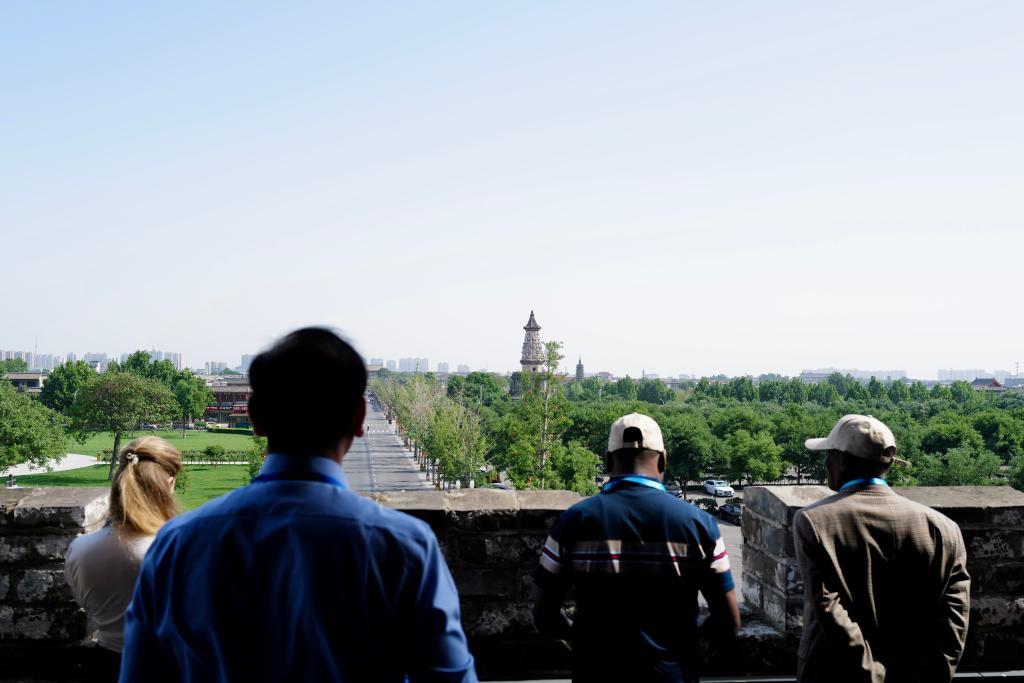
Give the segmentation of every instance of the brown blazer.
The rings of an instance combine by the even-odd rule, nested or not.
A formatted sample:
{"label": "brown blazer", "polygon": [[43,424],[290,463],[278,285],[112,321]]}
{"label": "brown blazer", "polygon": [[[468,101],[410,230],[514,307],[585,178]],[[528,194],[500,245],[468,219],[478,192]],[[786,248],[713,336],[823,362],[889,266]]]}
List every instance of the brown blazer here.
{"label": "brown blazer", "polygon": [[857,485],[798,511],[793,522],[796,554],[804,582],[804,627],[799,649],[798,680],[802,682],[939,682],[952,680],[963,650],[968,626],[970,578],[966,570],[966,554],[961,531],[952,520],[881,485]]}

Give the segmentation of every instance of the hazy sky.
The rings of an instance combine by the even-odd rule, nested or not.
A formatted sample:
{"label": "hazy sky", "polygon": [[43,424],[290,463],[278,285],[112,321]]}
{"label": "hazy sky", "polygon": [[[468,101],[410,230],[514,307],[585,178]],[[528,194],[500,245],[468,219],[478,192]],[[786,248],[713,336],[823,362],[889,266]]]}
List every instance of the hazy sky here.
{"label": "hazy sky", "polygon": [[237,359],[297,325],[317,323],[340,327],[367,357],[420,356],[503,371],[517,366],[527,314],[534,308],[546,339],[563,340],[569,367],[581,353],[588,369],[637,374],[798,372],[809,367],[903,368],[929,378],[941,367],[1010,368],[1024,357],[1021,260],[1024,244],[1024,2],[914,2],[630,3],[582,2],[5,3],[0,8],[0,204],[5,304],[0,320],[0,346],[62,353],[157,348],[182,351],[188,364]]}

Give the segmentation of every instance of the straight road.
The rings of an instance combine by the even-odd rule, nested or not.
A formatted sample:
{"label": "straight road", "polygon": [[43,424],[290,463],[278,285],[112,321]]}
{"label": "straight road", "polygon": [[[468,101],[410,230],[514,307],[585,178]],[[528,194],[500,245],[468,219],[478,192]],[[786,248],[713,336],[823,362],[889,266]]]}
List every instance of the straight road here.
{"label": "straight road", "polygon": [[393,427],[387,423],[384,413],[374,409],[371,401],[367,408],[364,436],[356,439],[342,463],[351,489],[358,493],[371,493],[406,490],[421,490],[433,488],[416,464],[410,452],[404,449],[400,438],[394,434]]}

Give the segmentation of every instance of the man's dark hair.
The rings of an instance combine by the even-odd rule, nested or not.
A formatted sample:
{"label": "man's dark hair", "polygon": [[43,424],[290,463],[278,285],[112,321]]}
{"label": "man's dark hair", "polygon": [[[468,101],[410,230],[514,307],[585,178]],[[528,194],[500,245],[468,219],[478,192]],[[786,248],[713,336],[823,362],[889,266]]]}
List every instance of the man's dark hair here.
{"label": "man's dark hair", "polygon": [[845,464],[844,473],[848,479],[879,477],[884,477],[888,472],[892,464],[859,457],[855,455],[841,451],[833,451],[843,455]]}
{"label": "man's dark hair", "polygon": [[322,328],[304,328],[291,333],[280,340],[270,349],[260,354],[252,361],[249,371],[252,394],[249,399],[249,412],[252,419],[267,436],[269,451],[300,455],[315,455],[335,446],[353,432],[352,418],[359,410],[367,384],[365,363],[354,348],[330,330]]}

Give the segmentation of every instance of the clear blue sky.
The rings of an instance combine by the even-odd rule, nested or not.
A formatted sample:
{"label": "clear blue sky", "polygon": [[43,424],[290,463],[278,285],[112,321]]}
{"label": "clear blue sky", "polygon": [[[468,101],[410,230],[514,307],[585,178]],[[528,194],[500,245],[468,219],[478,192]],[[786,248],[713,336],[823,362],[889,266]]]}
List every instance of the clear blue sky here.
{"label": "clear blue sky", "polygon": [[588,369],[637,374],[798,372],[805,367],[901,368],[929,377],[940,367],[1008,368],[1024,356],[1020,263],[1024,245],[1024,4],[1017,2],[930,2],[628,3],[588,2],[326,3],[7,3],[0,7],[0,219],[7,305],[0,321],[0,348],[30,348],[38,336],[40,351],[123,351],[152,347],[182,351],[189,365],[222,358],[232,363],[298,324],[339,326],[366,356],[418,356],[498,370],[515,368],[528,312],[535,308],[546,339],[561,339],[571,362],[581,353]]}

